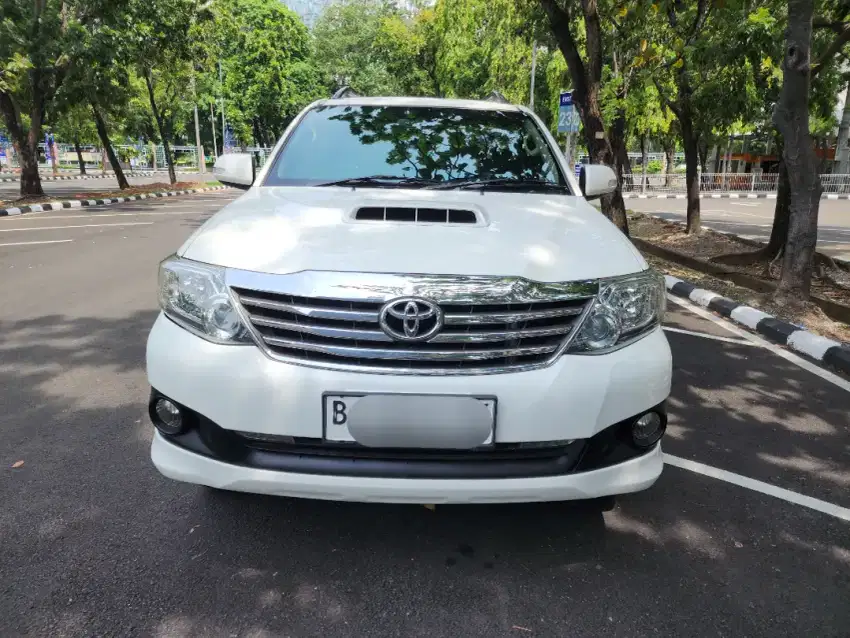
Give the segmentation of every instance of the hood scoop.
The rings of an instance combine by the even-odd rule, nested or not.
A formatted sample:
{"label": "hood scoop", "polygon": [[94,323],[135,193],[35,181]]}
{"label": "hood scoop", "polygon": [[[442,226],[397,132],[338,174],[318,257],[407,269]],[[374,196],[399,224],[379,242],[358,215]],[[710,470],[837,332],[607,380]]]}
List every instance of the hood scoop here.
{"label": "hood scoop", "polygon": [[446,208],[434,207],[367,206],[356,209],[350,217],[355,221],[403,223],[424,224],[471,225],[482,226],[487,225],[482,215],[476,211],[469,209]]}

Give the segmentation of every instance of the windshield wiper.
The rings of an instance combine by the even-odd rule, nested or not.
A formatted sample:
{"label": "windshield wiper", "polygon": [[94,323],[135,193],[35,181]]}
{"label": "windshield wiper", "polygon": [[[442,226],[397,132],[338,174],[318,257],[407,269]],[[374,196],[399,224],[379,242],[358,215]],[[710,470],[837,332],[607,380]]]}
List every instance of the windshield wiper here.
{"label": "windshield wiper", "polygon": [[423,178],[386,175],[373,175],[343,179],[336,181],[318,184],[317,186],[373,186],[387,188],[403,187],[413,185],[421,186],[434,184],[435,180]]}
{"label": "windshield wiper", "polygon": [[472,179],[456,181],[443,182],[436,185],[426,186],[429,189],[440,190],[463,189],[483,189],[489,187],[507,187],[511,189],[520,189],[537,190],[541,189],[550,190],[555,190],[569,193],[569,188],[565,185],[558,184],[550,181],[537,179],[495,178],[493,179]]}

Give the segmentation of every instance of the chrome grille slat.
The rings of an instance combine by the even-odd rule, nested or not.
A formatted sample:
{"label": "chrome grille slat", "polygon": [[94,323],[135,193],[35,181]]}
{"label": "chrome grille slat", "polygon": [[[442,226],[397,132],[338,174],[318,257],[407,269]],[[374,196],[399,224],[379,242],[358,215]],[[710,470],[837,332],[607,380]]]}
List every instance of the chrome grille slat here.
{"label": "chrome grille slat", "polygon": [[[568,345],[594,300],[594,283],[540,284],[520,279],[410,275],[373,275],[307,271],[294,275],[256,277],[238,271],[229,275],[231,288],[241,312],[261,348],[274,359],[311,366],[374,373],[447,375],[488,374],[538,368],[552,363]],[[411,291],[441,308],[443,325],[432,338],[416,342],[397,341],[382,329],[379,320],[385,303],[405,298]]]}
{"label": "chrome grille slat", "polygon": [[561,326],[553,328],[530,329],[510,331],[497,331],[441,332],[430,343],[475,343],[495,341],[506,341],[516,339],[558,336],[562,336],[571,331],[572,326]]}
{"label": "chrome grille slat", "polygon": [[447,313],[444,318],[446,325],[483,324],[500,323],[512,323],[554,318],[576,316],[581,314],[583,307],[568,307],[564,308],[536,311],[491,313],[471,313],[467,314]]}
{"label": "chrome grille slat", "polygon": [[420,350],[328,345],[307,342],[298,340],[264,336],[263,340],[269,344],[289,348],[296,348],[333,355],[369,359],[384,359],[434,361],[473,361],[507,357],[512,356],[523,356],[552,353],[557,349],[558,344],[543,346],[505,349],[447,350]]}
{"label": "chrome grille slat", "polygon": [[393,342],[391,338],[380,330],[364,330],[347,328],[323,326],[317,326],[289,321],[274,320],[254,315],[249,315],[251,322],[256,325],[284,330],[295,331],[312,335],[335,338],[382,342]]}
{"label": "chrome grille slat", "polygon": [[241,296],[240,301],[244,305],[288,312],[318,319],[327,319],[347,321],[378,322],[378,311],[371,312],[341,309],[279,302],[247,296]]}

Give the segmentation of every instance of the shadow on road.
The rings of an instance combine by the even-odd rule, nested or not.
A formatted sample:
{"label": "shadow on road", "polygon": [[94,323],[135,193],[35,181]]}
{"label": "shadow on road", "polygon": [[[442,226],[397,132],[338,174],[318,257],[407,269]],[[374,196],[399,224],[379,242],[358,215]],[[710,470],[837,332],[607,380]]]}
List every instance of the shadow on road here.
{"label": "shadow on road", "polygon": [[[150,429],[144,417],[147,390],[143,367],[145,336],[157,313],[146,310],[112,318],[51,316],[0,323],[0,435],[3,441],[0,474],[0,635],[298,636],[697,635],[840,635],[850,624],[850,545],[844,524],[820,514],[674,468],[667,468],[658,484],[646,492],[622,498],[616,510],[603,513],[584,504],[419,507],[307,501],[227,493],[171,482],[158,475],[148,460]],[[788,470],[786,460],[805,458],[847,466],[847,400],[776,357],[733,345],[684,341],[671,334],[676,366],[669,451],[759,477],[772,475],[788,483],[805,478],[824,492],[841,484],[821,471]],[[20,458],[26,464],[15,471],[9,466]]]}
{"label": "shadow on road", "polygon": [[719,467],[848,507],[850,500],[850,393],[761,348],[717,342],[686,335],[667,333],[674,355],[673,390],[669,401],[670,423],[665,451]]}

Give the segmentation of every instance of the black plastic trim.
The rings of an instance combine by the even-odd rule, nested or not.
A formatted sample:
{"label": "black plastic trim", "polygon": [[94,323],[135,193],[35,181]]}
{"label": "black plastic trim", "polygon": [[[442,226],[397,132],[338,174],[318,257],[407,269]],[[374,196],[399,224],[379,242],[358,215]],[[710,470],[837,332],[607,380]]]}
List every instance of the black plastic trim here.
{"label": "black plastic trim", "polygon": [[[207,418],[182,406],[193,426],[182,434],[171,436],[161,433],[166,440],[189,451],[221,461],[249,468],[296,473],[348,476],[423,479],[488,479],[554,476],[594,470],[624,462],[651,452],[656,446],[646,449],[635,446],[631,439],[631,427],[636,418],[650,411],[660,412],[666,428],[666,411],[663,403],[604,429],[589,439],[578,440],[566,445],[537,448],[524,448],[511,444],[497,444],[494,448],[460,451],[434,450],[399,450],[368,448],[354,444],[331,444],[311,439],[289,443],[252,440],[235,431],[225,430]],[[160,394],[153,390],[152,398]]]}

